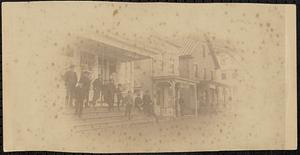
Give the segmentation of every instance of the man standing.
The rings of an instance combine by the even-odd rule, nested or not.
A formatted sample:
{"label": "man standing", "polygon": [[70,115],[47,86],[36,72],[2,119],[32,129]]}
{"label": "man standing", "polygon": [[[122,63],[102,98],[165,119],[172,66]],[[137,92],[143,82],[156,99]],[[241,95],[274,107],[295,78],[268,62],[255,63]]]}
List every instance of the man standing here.
{"label": "man standing", "polygon": [[143,96],[143,107],[142,105],[144,113],[148,115],[150,115],[150,103],[152,102],[151,99],[150,94],[149,96],[149,91],[147,90]]}
{"label": "man standing", "polygon": [[120,109],[120,105],[123,98],[122,93],[122,89],[121,91],[122,85],[120,84],[118,84],[118,86],[116,90],[117,102],[117,106],[119,111]]}
{"label": "man standing", "polygon": [[133,104],[133,96],[131,91],[128,91],[128,93],[124,99],[125,109],[125,117],[128,117],[129,121],[131,118],[131,112]]}
{"label": "man standing", "polygon": [[158,118],[156,114],[155,115],[154,107],[154,103],[151,98],[149,94],[149,91],[147,90],[143,97],[143,109],[146,115],[151,116],[149,117],[154,117],[156,122],[158,123]]}
{"label": "man standing", "polygon": [[86,107],[90,106],[88,105],[89,99],[89,95],[90,85],[91,81],[89,77],[89,72],[87,71],[83,71],[80,78],[79,82],[82,83],[82,88],[84,92],[84,103],[85,107]]}
{"label": "man standing", "polygon": [[85,91],[83,87],[83,83],[79,82],[75,89],[75,93],[76,97],[74,98],[76,98],[75,103],[75,115],[78,115],[80,118],[82,114],[83,104],[84,99],[85,95]]}
{"label": "man standing", "polygon": [[143,103],[141,102],[143,102],[141,96],[139,92],[138,91],[136,98],[135,97],[135,101],[134,105],[135,103],[135,107],[140,113],[142,111],[141,107]]}
{"label": "man standing", "polygon": [[113,80],[114,79],[110,79],[108,84],[107,85],[107,93],[106,91],[107,95],[107,102],[109,107],[108,108],[109,111],[113,110],[114,99],[115,91],[115,86]]}
{"label": "man standing", "polygon": [[155,108],[154,110],[155,106],[155,103],[154,102],[150,102],[149,107],[149,116],[153,117],[158,124],[158,117],[155,112]]}
{"label": "man standing", "polygon": [[100,74],[99,74],[97,79],[94,80],[92,84],[93,86],[93,91],[94,91],[92,103],[95,108],[95,106],[97,101],[100,97],[100,91],[102,94],[102,78]]}
{"label": "man standing", "polygon": [[74,70],[75,66],[73,65],[71,65],[69,70],[64,74],[64,78],[66,90],[66,106],[68,106],[72,107],[73,105],[73,100],[75,96],[75,89],[77,82],[77,76],[75,71]]}

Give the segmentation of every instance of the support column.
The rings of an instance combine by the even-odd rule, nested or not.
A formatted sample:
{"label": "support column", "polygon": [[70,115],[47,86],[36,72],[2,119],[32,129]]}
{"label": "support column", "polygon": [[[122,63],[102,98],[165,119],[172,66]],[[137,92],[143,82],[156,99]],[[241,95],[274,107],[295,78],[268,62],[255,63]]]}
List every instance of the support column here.
{"label": "support column", "polygon": [[131,60],[130,65],[130,74],[131,88],[131,92],[135,91],[134,90],[134,64]]}
{"label": "support column", "polygon": [[172,116],[175,117],[176,117],[176,113],[174,112],[176,112],[175,107],[176,109],[175,103],[176,105],[176,99],[175,101],[176,93],[175,86],[176,82],[174,81],[170,81],[172,92]]}
{"label": "support column", "polygon": [[195,111],[196,115],[195,113],[196,117],[198,117],[198,101],[197,92],[197,88],[195,84],[193,88],[194,88],[194,93],[195,105],[195,109],[196,107]]}

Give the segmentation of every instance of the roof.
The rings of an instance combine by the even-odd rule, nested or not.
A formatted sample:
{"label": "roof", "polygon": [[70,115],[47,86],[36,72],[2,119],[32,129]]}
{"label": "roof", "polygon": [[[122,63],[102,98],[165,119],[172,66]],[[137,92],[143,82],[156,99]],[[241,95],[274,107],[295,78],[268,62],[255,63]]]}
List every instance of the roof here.
{"label": "roof", "polygon": [[147,50],[139,47],[131,46],[127,44],[123,44],[123,43],[106,36],[104,37],[95,39],[82,37],[81,36],[77,36],[74,40],[74,44],[73,45],[77,48],[75,49],[80,51],[87,52],[91,52],[96,53],[110,59],[114,59],[120,61],[128,61],[145,59],[150,58],[149,53],[151,53],[152,52]]}
{"label": "roof", "polygon": [[226,84],[214,81],[208,80],[201,80],[201,82],[200,80],[198,84],[204,86],[205,85],[206,86],[210,84],[216,86],[228,88],[231,88],[231,86]]}
{"label": "roof", "polygon": [[168,82],[169,80],[173,80],[178,82],[182,82],[190,84],[196,84],[199,82],[188,78],[180,77],[182,76],[173,75],[169,75],[167,76],[155,76],[154,75],[153,80],[159,82],[157,81],[162,82]]}
{"label": "roof", "polygon": [[207,44],[207,45],[212,56],[212,58],[216,68],[218,69],[220,68],[220,64],[215,51],[214,46],[210,40],[205,34],[201,34],[201,36],[191,35],[188,36],[184,38],[182,45],[182,46],[179,50],[179,51],[178,55],[182,57],[192,57],[192,55],[194,51],[194,49],[198,47],[204,45],[202,44]]}
{"label": "roof", "polygon": [[193,52],[193,50],[197,45],[198,44],[194,41],[190,39],[187,39],[187,38],[183,40],[184,43],[182,44],[184,44],[182,48],[180,49],[178,54],[180,55],[178,56],[191,56]]}
{"label": "roof", "polygon": [[152,52],[152,55],[168,53],[171,54],[177,53],[178,47],[176,47],[176,45],[171,42],[167,40],[162,39],[162,38],[155,34],[147,35],[139,35],[135,34],[127,35],[123,35],[116,32],[111,32],[106,34],[105,35],[105,36],[109,36],[110,38],[114,38],[115,41],[121,42],[128,45],[144,49]]}

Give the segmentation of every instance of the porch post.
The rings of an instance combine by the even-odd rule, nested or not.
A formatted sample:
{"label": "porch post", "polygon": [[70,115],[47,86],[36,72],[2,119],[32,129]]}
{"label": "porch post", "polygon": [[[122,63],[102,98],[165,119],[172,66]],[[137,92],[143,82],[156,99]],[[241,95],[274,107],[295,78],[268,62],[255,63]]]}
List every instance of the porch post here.
{"label": "porch post", "polygon": [[130,76],[131,90],[133,93],[134,89],[134,71],[133,67],[134,69],[134,64],[132,60],[130,63]]}
{"label": "porch post", "polygon": [[196,103],[195,108],[196,108],[195,111],[196,115],[195,113],[196,117],[198,117],[198,101],[197,92],[197,88],[195,84],[194,86],[194,93],[195,105]]}
{"label": "porch post", "polygon": [[171,81],[170,84],[171,84],[172,94],[172,113],[173,117],[176,117],[176,112],[175,114],[176,110],[175,107],[176,109],[175,103],[176,105],[176,101],[175,96],[176,98],[175,86],[176,82],[175,81]]}

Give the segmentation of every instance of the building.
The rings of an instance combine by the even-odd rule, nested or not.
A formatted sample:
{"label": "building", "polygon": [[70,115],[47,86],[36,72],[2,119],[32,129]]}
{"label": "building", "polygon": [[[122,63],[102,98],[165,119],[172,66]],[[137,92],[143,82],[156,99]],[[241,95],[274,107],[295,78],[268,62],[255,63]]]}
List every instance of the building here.
{"label": "building", "polygon": [[164,40],[159,37],[152,35],[143,38],[139,37],[130,39],[119,36],[106,35],[102,35],[93,38],[75,37],[73,41],[65,47],[65,56],[74,64],[76,64],[77,73],[87,69],[91,74],[91,78],[94,79],[100,74],[103,76],[104,82],[114,78],[115,84],[121,84],[125,93],[128,90],[141,93],[141,95],[148,90],[159,106],[161,116],[165,116],[170,117],[179,116],[181,111],[185,115],[197,115],[202,112],[219,109],[232,99],[231,85],[227,84],[229,75],[235,75],[235,72],[231,73],[223,68],[221,63],[222,59],[217,55],[219,51],[206,35],[195,36],[187,36],[177,44]]}
{"label": "building", "polygon": [[180,111],[180,107],[177,102],[180,96],[183,100],[183,104],[181,108],[184,112],[184,115],[196,115],[202,111],[216,110],[220,107],[226,105],[231,87],[219,80],[219,73],[223,71],[216,53],[212,46],[213,46],[209,39],[204,35],[195,37],[189,36],[184,39],[181,45],[172,44],[156,37],[152,37],[152,42],[157,41],[156,48],[160,53],[152,57],[151,60],[145,60],[135,61],[135,78],[137,85],[141,88],[151,82],[151,85],[147,89],[152,91],[160,107],[160,115],[165,116],[174,116],[178,115],[178,111]]}
{"label": "building", "polygon": [[77,36],[65,47],[63,54],[70,64],[74,64],[76,67],[76,71],[79,76],[82,71],[87,71],[91,73],[91,79],[96,79],[99,73],[101,75],[105,84],[110,78],[114,80],[115,84],[121,84],[123,90],[134,90],[134,61],[137,61],[151,58],[150,55],[156,54],[155,52],[141,48],[141,47],[133,45],[111,36],[103,35],[96,38],[89,38]]}

